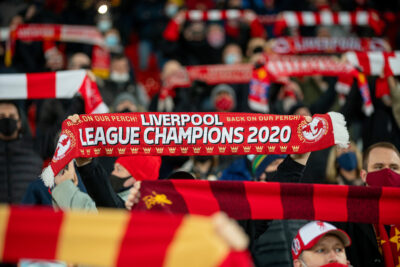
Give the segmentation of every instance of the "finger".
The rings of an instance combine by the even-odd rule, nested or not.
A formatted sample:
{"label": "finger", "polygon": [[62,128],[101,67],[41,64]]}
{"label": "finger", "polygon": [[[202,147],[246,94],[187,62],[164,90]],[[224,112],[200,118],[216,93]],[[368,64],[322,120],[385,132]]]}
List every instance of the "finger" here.
{"label": "finger", "polygon": [[307,123],[310,123],[312,121],[312,117],[310,116],[305,116],[305,119]]}

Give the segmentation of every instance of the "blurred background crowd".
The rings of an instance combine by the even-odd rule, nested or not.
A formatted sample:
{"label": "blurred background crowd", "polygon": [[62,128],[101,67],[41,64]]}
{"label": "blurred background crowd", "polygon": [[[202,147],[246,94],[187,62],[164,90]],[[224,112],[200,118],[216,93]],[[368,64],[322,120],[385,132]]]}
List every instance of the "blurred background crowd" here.
{"label": "blurred background crowd", "polygon": [[[95,27],[104,39],[108,61],[106,74],[97,76],[96,81],[103,100],[112,112],[132,112],[157,111],[160,90],[167,79],[186,66],[220,64],[228,65],[246,63],[256,64],[263,56],[273,54],[270,48],[275,38],[284,36],[297,37],[345,38],[354,37],[383,39],[385,43],[383,50],[388,52],[400,49],[400,1],[354,0],[125,0],[0,0],[0,74],[27,73],[84,69],[93,69],[93,45],[76,42],[53,42],[49,48],[43,41],[16,41],[11,64],[6,64],[9,34],[23,24],[43,24],[86,25]],[[355,84],[346,98],[340,98],[335,89],[337,77],[315,76],[292,78],[285,85],[272,83],[268,95],[271,114],[308,115],[337,111],[345,116],[350,131],[351,145],[346,150],[335,147],[312,153],[302,181],[306,183],[326,183],[352,185],[361,185],[360,173],[362,161],[361,152],[370,145],[379,141],[389,141],[400,150],[399,77],[388,77],[391,93],[385,97],[377,97],[375,93],[376,81],[379,77],[369,75],[368,82],[375,111],[369,117],[362,112],[362,98]],[[57,134],[60,130],[62,121],[70,115],[84,113],[84,104],[81,96],[77,95],[70,99],[16,100],[16,109],[0,102],[0,116],[9,120],[0,122],[0,201],[10,203],[37,203],[39,198],[26,191],[29,184],[36,180],[42,169],[54,154]],[[158,175],[143,174],[144,179],[150,176],[165,179],[181,171],[187,172],[197,179],[226,180],[268,181],[269,176],[283,160],[283,156],[277,155],[162,157],[161,163],[148,168],[147,173],[159,169]],[[196,80],[188,87],[179,87],[175,90],[173,112],[253,112],[248,104],[249,84],[224,84],[210,85],[201,80]],[[281,36],[276,36],[274,25],[282,11],[344,11],[353,12],[362,10],[373,11],[384,24],[379,35],[369,26],[349,25],[287,27]],[[186,10],[243,10],[252,11],[251,16],[217,21],[190,20],[184,15]],[[101,158],[101,163],[109,174],[113,171],[116,158]],[[252,16],[257,16],[263,28],[256,28],[251,24]],[[175,32],[168,36],[167,28],[171,21],[175,21]],[[331,55],[340,58],[341,54],[327,51],[318,55]],[[273,224],[270,229],[290,227],[285,224]],[[122,164],[134,164],[134,161]],[[122,186],[117,184],[115,190]]]}

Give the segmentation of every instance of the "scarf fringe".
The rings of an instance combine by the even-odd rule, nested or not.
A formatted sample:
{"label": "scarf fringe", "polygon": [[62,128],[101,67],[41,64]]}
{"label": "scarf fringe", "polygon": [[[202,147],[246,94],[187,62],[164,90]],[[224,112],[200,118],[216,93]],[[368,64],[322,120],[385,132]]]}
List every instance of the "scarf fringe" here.
{"label": "scarf fringe", "polygon": [[349,144],[349,135],[348,131],[346,127],[346,122],[344,117],[341,113],[335,112],[329,112],[328,114],[330,117],[332,122],[333,128],[333,132],[335,141],[335,145],[336,144],[343,148],[347,148]]}
{"label": "scarf fringe", "polygon": [[54,186],[54,182],[55,176],[53,171],[51,167],[49,166],[47,166],[43,171],[40,176],[46,187],[48,187],[52,188]]}

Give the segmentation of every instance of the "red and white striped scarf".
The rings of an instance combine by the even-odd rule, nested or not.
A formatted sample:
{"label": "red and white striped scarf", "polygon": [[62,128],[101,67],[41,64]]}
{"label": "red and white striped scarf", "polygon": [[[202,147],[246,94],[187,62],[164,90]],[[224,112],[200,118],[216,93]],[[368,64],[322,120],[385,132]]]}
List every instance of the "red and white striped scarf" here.
{"label": "red and white striped scarf", "polygon": [[72,71],[64,71],[40,73],[12,74],[0,74],[0,99],[34,99],[57,98],[72,98],[75,94],[79,92],[84,100],[86,113],[103,113],[108,112],[108,108],[104,103],[99,92],[96,82],[90,79],[85,70],[76,70]]}
{"label": "red and white striped scarf", "polygon": [[384,26],[384,22],[378,16],[377,12],[373,11],[365,11],[343,12],[319,11],[321,12],[305,11],[300,12],[290,11],[285,11],[280,13],[276,22],[275,25],[274,31],[277,36],[281,35],[284,29],[288,27],[313,26],[317,26],[320,25],[325,26],[340,25],[344,26],[346,25],[369,26],[374,30],[376,34],[380,35],[382,32]]}
{"label": "red and white striped scarf", "polygon": [[12,59],[15,52],[15,45],[16,41],[40,41],[44,42],[44,51],[55,47],[54,42],[60,41],[61,42],[71,42],[88,44],[94,46],[92,54],[92,67],[95,74],[104,77],[108,77],[108,72],[110,60],[109,52],[105,49],[105,42],[103,37],[96,27],[92,26],[62,25],[56,24],[20,24],[16,29],[9,32],[9,38],[6,47],[5,63],[7,66],[11,65]]}

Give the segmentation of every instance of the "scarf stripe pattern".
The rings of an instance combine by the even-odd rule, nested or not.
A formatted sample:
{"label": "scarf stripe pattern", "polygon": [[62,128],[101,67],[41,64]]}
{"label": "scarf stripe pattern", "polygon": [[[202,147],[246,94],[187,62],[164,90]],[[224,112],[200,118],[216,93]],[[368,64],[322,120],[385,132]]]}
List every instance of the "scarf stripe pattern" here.
{"label": "scarf stripe pattern", "polygon": [[349,138],[344,118],[340,113],[330,112],[332,113],[314,115],[312,121],[307,123],[303,116],[275,115],[244,113],[140,113],[120,114],[80,115],[78,120],[74,123],[68,119],[63,122],[61,133],[56,150],[51,163],[42,173],[42,178],[47,186],[54,186],[54,176],[61,170],[73,159],[79,157],[119,156],[134,155],[167,155],[171,156],[188,155],[205,155],[260,154],[303,153],[323,149],[337,144],[347,146]]}
{"label": "scarf stripe pattern", "polygon": [[160,211],[179,214],[189,214],[209,215],[222,210],[232,218],[241,220],[252,219],[297,219],[331,221],[363,223],[373,223],[392,224],[400,222],[400,189],[388,187],[379,188],[375,187],[344,186],[317,184],[280,183],[272,182],[265,183],[255,182],[222,181],[186,180],[162,180],[158,181],[141,181],[141,198],[139,203],[133,207],[135,211]]}
{"label": "scarf stripe pattern", "polygon": [[282,35],[284,29],[288,27],[313,26],[324,25],[322,26],[343,25],[348,25],[369,26],[379,35],[381,34],[384,26],[384,22],[379,18],[378,14],[374,11],[366,11],[344,12],[339,12],[323,11],[317,12],[307,11],[299,12],[289,11],[285,11],[280,13],[275,25],[274,31],[276,36]]}
{"label": "scarf stripe pattern", "polygon": [[108,112],[108,108],[103,101],[95,81],[92,81],[84,70],[74,70],[72,71],[64,71],[41,73],[11,74],[4,74],[0,75],[0,99],[35,99],[58,98],[72,98],[75,94],[79,92],[84,100],[86,113],[103,113]]}
{"label": "scarf stripe pattern", "polygon": [[76,212],[56,212],[49,208],[6,206],[2,205],[0,209],[0,260],[6,262],[16,262],[21,259],[57,260],[91,266],[145,266],[149,267],[164,266],[190,266],[192,262],[200,263],[204,266],[251,267],[252,263],[248,252],[243,249],[234,249],[222,238],[217,233],[211,217],[192,215],[180,215],[129,212],[121,210],[100,210],[100,214]]}

